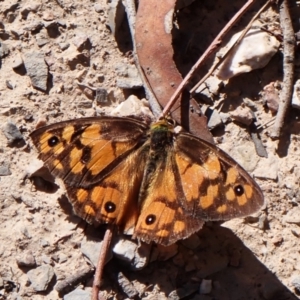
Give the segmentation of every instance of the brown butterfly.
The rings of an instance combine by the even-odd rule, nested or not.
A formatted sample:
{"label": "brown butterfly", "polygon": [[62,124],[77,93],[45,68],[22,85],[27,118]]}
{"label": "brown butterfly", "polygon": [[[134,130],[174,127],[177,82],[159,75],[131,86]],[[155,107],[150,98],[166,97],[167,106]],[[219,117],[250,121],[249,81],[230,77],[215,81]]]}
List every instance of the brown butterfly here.
{"label": "brown butterfly", "polygon": [[180,239],[187,238],[203,226],[204,221],[229,219],[249,215],[258,210],[264,204],[263,195],[259,187],[246,171],[224,152],[212,144],[185,132],[176,132],[174,124],[164,119],[150,125],[133,118],[103,117],[95,117],[66,121],[39,128],[30,135],[39,152],[39,158],[43,160],[53,175],[62,178],[70,201],[76,214],[90,223],[115,223],[124,233],[133,232],[133,238],[138,238],[148,243],[152,241],[168,246]]}

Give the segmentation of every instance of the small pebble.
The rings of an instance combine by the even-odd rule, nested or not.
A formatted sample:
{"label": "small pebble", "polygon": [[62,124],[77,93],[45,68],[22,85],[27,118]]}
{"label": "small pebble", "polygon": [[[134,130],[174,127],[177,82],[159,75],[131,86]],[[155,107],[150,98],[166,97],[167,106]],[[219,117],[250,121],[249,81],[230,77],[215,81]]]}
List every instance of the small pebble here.
{"label": "small pebble", "polygon": [[40,245],[44,248],[49,246],[50,245],[49,242],[43,239],[40,239]]}
{"label": "small pebble", "polygon": [[262,92],[263,99],[263,103],[269,108],[272,113],[276,113],[278,110],[280,100],[279,97],[279,93],[275,86],[274,82],[269,83],[271,84],[266,85],[263,89],[263,94]]}
{"label": "small pebble", "polygon": [[[268,33],[256,28],[251,28],[243,39],[239,44],[235,46],[220,66],[219,66],[217,75],[219,79],[226,80],[243,73],[249,72],[252,70],[265,67],[278,50],[280,46],[280,42],[273,36]],[[229,42],[225,47],[229,48],[239,37],[242,33],[240,31],[233,36]]]}
{"label": "small pebble", "polygon": [[97,88],[96,91],[96,99],[97,103],[101,104],[109,102],[108,101],[108,94],[106,89],[101,88]]}
{"label": "small pebble", "polygon": [[67,294],[63,297],[63,300],[90,300],[91,298],[91,292],[87,291],[88,290],[83,290],[79,288],[78,288],[73,291]]}
{"label": "small pebble", "polygon": [[10,53],[10,49],[9,48],[6,44],[2,43],[0,43],[0,58],[4,58],[6,56]]}
{"label": "small pebble", "polygon": [[283,220],[287,223],[293,224],[297,224],[300,225],[300,207],[293,207],[292,209],[288,211],[288,212],[283,218]]}
{"label": "small pebble", "polygon": [[21,232],[26,238],[31,239],[32,237],[27,228],[28,227],[22,226],[20,230]]}
{"label": "small pebble", "polygon": [[211,292],[212,288],[212,280],[208,280],[204,279],[201,282],[200,286],[200,290],[199,293],[202,294],[209,294]]}
{"label": "small pebble", "polygon": [[298,109],[300,109],[300,79],[298,79],[294,85],[294,87],[292,99],[292,106]]}
{"label": "small pebble", "polygon": [[50,265],[52,262],[51,258],[50,257],[46,255],[42,255],[42,257],[41,257],[43,262],[46,264]]}
{"label": "small pebble", "polygon": [[129,262],[133,261],[135,254],[136,248],[137,250],[138,245],[132,241],[125,239],[121,239],[114,245],[113,250],[113,252],[116,256],[122,260]]}
{"label": "small pebble", "polygon": [[23,253],[21,256],[17,257],[16,261],[18,266],[21,267],[34,267],[36,266],[36,262],[34,257],[31,251],[26,252],[28,253]]}
{"label": "small pebble", "polygon": [[45,11],[43,14],[43,20],[47,21],[51,21],[55,19],[55,17],[52,11]]}
{"label": "small pebble", "polygon": [[276,237],[272,238],[271,242],[276,246],[278,246],[282,244],[283,242],[283,237],[281,236],[274,236]]}
{"label": "small pebble", "polygon": [[82,32],[78,32],[74,38],[72,39],[72,43],[76,46],[77,50],[79,50],[83,48],[85,44],[89,41],[89,37],[84,33]]}
{"label": "small pebble", "polygon": [[68,256],[66,254],[62,253],[60,253],[59,256],[59,262],[62,263],[66,262],[68,260]]}
{"label": "small pebble", "polygon": [[98,13],[102,13],[104,10],[103,6],[98,3],[97,2],[94,6],[95,11]]}
{"label": "small pebble", "polygon": [[49,284],[54,276],[54,271],[52,267],[48,265],[43,265],[27,272],[27,275],[33,289],[39,292],[45,291],[48,287]]}
{"label": "small pebble", "polygon": [[28,52],[24,53],[24,62],[27,74],[30,78],[32,86],[35,88],[45,92],[47,90],[48,78],[48,67],[46,63],[44,58],[44,54],[42,52],[34,51],[30,51],[32,52]]}
{"label": "small pebble", "polygon": [[16,125],[16,124],[11,121],[9,121],[2,127],[2,131],[6,137],[9,145],[13,144],[13,143],[18,141],[23,140],[23,136],[20,131]]}
{"label": "small pebble", "polygon": [[131,299],[136,298],[134,297],[138,296],[138,292],[128,278],[126,278],[122,272],[119,272],[118,277],[118,282],[124,293]]}
{"label": "small pebble", "polygon": [[292,279],[291,283],[299,293],[300,291],[300,276],[297,276]]}
{"label": "small pebble", "polygon": [[60,49],[64,51],[65,50],[69,48],[70,44],[67,42],[61,42],[63,43],[59,43],[59,45]]}
{"label": "small pebble", "polygon": [[246,107],[239,106],[237,109],[231,112],[230,113],[231,118],[236,121],[248,126],[253,122],[254,118],[253,112],[247,107],[245,106]]}
{"label": "small pebble", "polygon": [[[96,268],[97,264],[100,252],[102,245],[102,240],[98,239],[88,239],[85,237],[82,241],[80,247],[81,251],[91,262]],[[108,254],[107,253],[106,262],[107,262],[112,258],[112,254],[110,250]]]}
{"label": "small pebble", "polygon": [[8,162],[3,162],[0,166],[0,176],[7,176],[11,175],[10,166]]}
{"label": "small pebble", "polygon": [[12,62],[12,67],[14,70],[19,68],[20,67],[24,64],[23,60],[20,54],[16,54],[13,59]]}

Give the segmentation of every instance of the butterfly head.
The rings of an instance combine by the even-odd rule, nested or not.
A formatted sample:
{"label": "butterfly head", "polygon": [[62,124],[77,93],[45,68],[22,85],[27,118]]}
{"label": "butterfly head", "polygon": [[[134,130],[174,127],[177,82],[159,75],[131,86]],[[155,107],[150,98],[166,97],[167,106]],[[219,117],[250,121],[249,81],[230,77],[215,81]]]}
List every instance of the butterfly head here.
{"label": "butterfly head", "polygon": [[169,119],[164,118],[152,124],[150,128],[151,132],[160,131],[164,131],[173,132],[175,125],[175,121],[173,119],[169,118]]}

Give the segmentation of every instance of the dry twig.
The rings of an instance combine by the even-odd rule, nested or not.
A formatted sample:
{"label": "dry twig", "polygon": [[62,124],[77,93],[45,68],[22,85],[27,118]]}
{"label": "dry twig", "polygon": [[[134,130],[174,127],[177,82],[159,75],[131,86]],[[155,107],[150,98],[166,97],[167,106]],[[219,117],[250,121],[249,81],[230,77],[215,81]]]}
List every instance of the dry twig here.
{"label": "dry twig", "polygon": [[277,115],[276,116],[275,123],[270,135],[274,139],[278,139],[281,133],[281,130],[284,124],[284,120],[289,106],[291,101],[293,89],[294,73],[295,46],[295,36],[289,11],[288,6],[288,0],[282,0],[279,9],[280,23],[282,31],[283,37],[283,74],[284,72],[283,81],[283,87],[280,96],[280,101]]}
{"label": "dry twig", "polygon": [[58,282],[55,288],[59,294],[61,296],[67,293],[76,287],[79,283],[88,278],[94,273],[94,268],[92,268],[89,266],[85,266],[74,274],[70,275],[69,277],[62,281]]}
{"label": "dry twig", "polygon": [[103,241],[97,265],[96,270],[94,277],[92,293],[92,300],[102,300],[99,296],[101,281],[102,276],[106,258],[108,253],[112,238],[113,232],[113,227],[109,225],[108,225]]}

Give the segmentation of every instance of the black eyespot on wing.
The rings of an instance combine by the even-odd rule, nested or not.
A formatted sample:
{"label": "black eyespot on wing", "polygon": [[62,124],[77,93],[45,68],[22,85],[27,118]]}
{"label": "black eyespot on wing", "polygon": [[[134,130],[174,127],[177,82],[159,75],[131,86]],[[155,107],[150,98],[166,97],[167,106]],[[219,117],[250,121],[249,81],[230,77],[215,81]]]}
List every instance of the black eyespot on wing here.
{"label": "black eyespot on wing", "polygon": [[83,151],[82,156],[80,161],[84,164],[88,163],[91,158],[91,148],[86,147],[82,149],[84,150]]}
{"label": "black eyespot on wing", "polygon": [[237,197],[238,196],[242,196],[244,194],[244,190],[243,186],[239,185],[238,185],[234,187],[234,191]]}
{"label": "black eyespot on wing", "polygon": [[152,214],[151,214],[147,216],[145,221],[147,225],[149,225],[153,224],[156,220],[156,216]]}
{"label": "black eyespot on wing", "polygon": [[115,203],[114,203],[110,201],[109,201],[107,202],[106,202],[104,207],[107,213],[111,213],[115,211],[116,210],[116,206]]}
{"label": "black eyespot on wing", "polygon": [[48,146],[51,147],[55,147],[59,142],[59,138],[56,136],[52,136],[52,137],[48,139]]}

